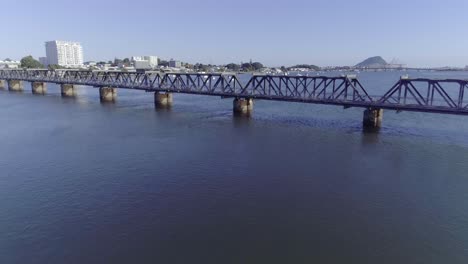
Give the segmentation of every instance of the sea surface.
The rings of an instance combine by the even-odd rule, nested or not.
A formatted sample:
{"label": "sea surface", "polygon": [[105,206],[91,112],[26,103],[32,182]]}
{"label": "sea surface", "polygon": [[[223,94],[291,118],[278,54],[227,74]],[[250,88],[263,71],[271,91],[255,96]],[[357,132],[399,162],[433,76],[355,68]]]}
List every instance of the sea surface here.
{"label": "sea surface", "polygon": [[[0,90],[0,263],[348,263],[468,263],[468,117],[436,114],[384,111],[383,127],[377,134],[362,131],[362,109],[307,104],[266,101],[255,101],[253,117],[249,118],[232,117],[232,99],[204,96],[175,94],[171,110],[155,110],[152,93],[119,89],[117,102],[101,104],[97,88],[79,86],[77,98],[61,98],[59,86],[49,84],[46,95],[32,95],[29,83],[25,83],[25,91],[21,93]],[[404,73],[414,77],[468,79],[468,72],[361,72],[357,76],[371,95],[383,95]],[[322,73],[337,76],[343,73]]]}

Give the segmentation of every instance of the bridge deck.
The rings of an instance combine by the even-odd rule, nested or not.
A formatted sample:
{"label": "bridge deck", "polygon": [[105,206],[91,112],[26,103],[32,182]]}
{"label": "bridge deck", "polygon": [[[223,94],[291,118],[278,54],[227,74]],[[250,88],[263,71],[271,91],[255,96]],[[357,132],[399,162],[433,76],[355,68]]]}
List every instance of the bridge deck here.
{"label": "bridge deck", "polygon": [[465,91],[468,87],[468,80],[452,79],[433,79],[419,78],[415,79],[403,78],[399,80],[381,97],[371,97],[366,90],[355,76],[340,76],[336,77],[320,76],[253,75],[249,80],[242,82],[237,75],[229,73],[210,73],[206,74],[192,73],[164,73],[152,72],[146,73],[62,70],[0,70],[0,80],[19,80],[31,82],[47,82],[61,84],[66,84],[133,89],[154,92],[166,92],[242,98],[334,105],[349,107],[355,107],[452,114],[463,115],[468,115],[468,100],[464,98]]}

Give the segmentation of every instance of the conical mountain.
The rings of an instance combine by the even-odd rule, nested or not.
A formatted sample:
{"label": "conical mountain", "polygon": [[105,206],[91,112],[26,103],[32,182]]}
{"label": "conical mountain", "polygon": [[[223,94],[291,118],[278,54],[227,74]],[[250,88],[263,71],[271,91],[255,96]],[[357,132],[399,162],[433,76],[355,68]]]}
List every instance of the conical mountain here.
{"label": "conical mountain", "polygon": [[383,67],[389,64],[380,56],[374,56],[376,57],[371,57],[359,63],[354,67],[356,67],[365,68],[363,67],[370,68]]}

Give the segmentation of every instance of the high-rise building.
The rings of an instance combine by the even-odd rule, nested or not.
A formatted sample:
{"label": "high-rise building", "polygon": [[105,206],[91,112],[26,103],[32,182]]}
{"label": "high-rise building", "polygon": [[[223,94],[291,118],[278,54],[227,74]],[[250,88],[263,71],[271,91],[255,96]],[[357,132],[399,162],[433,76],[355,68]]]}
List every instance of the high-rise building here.
{"label": "high-rise building", "polygon": [[42,65],[47,66],[48,65],[47,58],[48,57],[39,57],[39,61]]}
{"label": "high-rise building", "polygon": [[83,52],[81,44],[77,42],[60,41],[54,40],[56,41],[49,41],[45,43],[47,62],[49,66],[55,64],[66,67],[78,67],[83,65]]}

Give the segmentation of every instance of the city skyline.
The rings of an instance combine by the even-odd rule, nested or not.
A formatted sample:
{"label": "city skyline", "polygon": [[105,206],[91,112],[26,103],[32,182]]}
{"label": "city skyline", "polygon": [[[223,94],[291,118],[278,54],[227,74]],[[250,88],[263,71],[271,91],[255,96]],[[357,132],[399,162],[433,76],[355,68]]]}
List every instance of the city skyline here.
{"label": "city skyline", "polygon": [[[264,1],[244,1],[230,2],[208,1],[194,3],[189,1],[163,2],[140,1],[136,3],[116,3],[109,1],[93,2],[93,8],[89,10],[86,0],[74,10],[75,19],[70,18],[69,8],[74,1],[47,1],[24,3],[8,3],[9,12],[3,15],[4,19],[18,22],[6,29],[5,35],[11,36],[0,43],[0,58],[18,59],[29,54],[37,58],[45,56],[43,42],[54,39],[80,42],[86,51],[84,61],[97,61],[128,57],[134,54],[153,54],[164,59],[176,58],[182,61],[192,63],[221,64],[245,62],[251,59],[269,66],[293,65],[305,63],[323,66],[353,65],[371,56],[381,56],[388,61],[397,58],[399,62],[415,67],[433,67],[452,66],[463,67],[468,64],[468,38],[463,27],[468,23],[468,18],[463,14],[468,5],[465,1],[453,0],[442,4],[435,1],[413,1],[409,3],[399,0],[388,3],[375,3],[369,0],[354,1],[350,3],[346,1],[316,1],[312,3],[304,1],[289,2],[286,6]],[[24,18],[20,20],[15,16],[21,12]],[[76,15],[86,13],[82,20]],[[139,14],[132,12],[137,5]]]}

